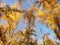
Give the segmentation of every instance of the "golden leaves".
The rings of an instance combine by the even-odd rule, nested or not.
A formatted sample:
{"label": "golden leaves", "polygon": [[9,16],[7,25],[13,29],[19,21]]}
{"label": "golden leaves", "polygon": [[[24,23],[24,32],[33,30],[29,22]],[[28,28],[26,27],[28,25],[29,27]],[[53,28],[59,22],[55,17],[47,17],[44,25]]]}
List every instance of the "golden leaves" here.
{"label": "golden leaves", "polygon": [[46,23],[50,29],[54,30],[56,27],[55,21],[53,17],[47,17],[46,22]]}
{"label": "golden leaves", "polygon": [[39,10],[37,11],[36,12],[37,20],[43,23],[46,23],[49,28],[53,30],[56,28],[54,17],[54,15],[43,11]]}
{"label": "golden leaves", "polygon": [[[2,12],[1,14],[3,15],[1,17],[0,19],[3,19],[6,20],[8,24],[6,27],[4,26],[4,29],[8,30],[9,34],[10,34],[9,29],[11,32],[15,32],[11,30],[15,30],[16,26],[18,24],[18,22],[20,19],[22,15],[23,15],[24,17],[23,17],[24,18],[23,21],[25,21],[25,23],[24,24],[26,24],[26,27],[23,28],[27,30],[24,30],[26,32],[20,31],[19,33],[17,32],[17,33],[13,34],[13,36],[11,36],[12,39],[10,39],[11,40],[11,44],[10,45],[18,45],[15,43],[15,40],[17,42],[16,40],[18,39],[19,44],[28,43],[27,45],[30,43],[33,43],[33,41],[32,38],[30,36],[32,35],[36,35],[34,34],[35,32],[32,31],[34,30],[35,27],[35,19],[37,19],[40,22],[44,24],[45,23],[51,30],[54,30],[56,28],[55,19],[54,18],[56,14],[55,13],[60,13],[59,9],[60,10],[60,7],[56,7],[56,8],[54,8],[56,4],[56,0],[43,0],[40,6],[40,9],[37,8],[37,6],[35,5],[34,6],[32,5],[33,7],[31,7],[28,9],[27,10],[22,10],[22,3],[21,2],[18,2],[12,5],[13,5],[6,8],[4,7],[4,5],[2,7],[4,7],[4,8],[3,8],[0,10]],[[19,10],[20,8],[19,6],[21,6],[21,10]],[[23,12],[23,14],[19,12]],[[47,42],[49,41],[49,42],[51,42],[48,40]],[[32,45],[35,45],[35,44],[32,44]],[[17,8],[19,8],[18,10]],[[8,29],[6,29],[7,27]],[[35,13],[33,14],[33,13]],[[35,17],[37,17],[35,18]],[[2,28],[0,27],[0,28]],[[35,12],[36,11],[36,12]],[[59,12],[58,12],[59,11]],[[25,20],[26,20],[26,21]],[[26,29],[27,28],[27,29]],[[8,34],[8,33],[7,33]],[[11,34],[12,35],[12,34]],[[9,35],[10,36],[10,35]],[[8,36],[7,36],[8,37]],[[7,40],[8,41],[8,40]],[[36,42],[35,43],[36,43]]]}
{"label": "golden leaves", "polygon": [[36,13],[37,16],[43,16],[44,14],[44,12],[38,10]]}
{"label": "golden leaves", "polygon": [[39,22],[46,23],[47,26],[52,30],[54,30],[56,27],[56,23],[54,18],[56,14],[57,16],[56,11],[58,13],[57,9],[60,9],[57,7],[56,8],[55,10],[55,6],[57,6],[57,2],[55,1],[57,0],[52,0],[54,1],[50,0],[46,1],[48,0],[46,0],[42,2],[40,8],[41,9],[37,9],[36,14],[37,19]]}
{"label": "golden leaves", "polygon": [[21,17],[21,14],[17,12],[11,12],[13,13],[9,15],[9,18],[13,20],[11,21],[15,21]]}
{"label": "golden leaves", "polygon": [[21,13],[13,11],[11,12],[7,12],[6,14],[2,14],[4,15],[0,18],[6,20],[7,21],[9,26],[7,27],[12,28],[14,27],[15,29],[15,25],[16,26],[18,22],[21,17]]}

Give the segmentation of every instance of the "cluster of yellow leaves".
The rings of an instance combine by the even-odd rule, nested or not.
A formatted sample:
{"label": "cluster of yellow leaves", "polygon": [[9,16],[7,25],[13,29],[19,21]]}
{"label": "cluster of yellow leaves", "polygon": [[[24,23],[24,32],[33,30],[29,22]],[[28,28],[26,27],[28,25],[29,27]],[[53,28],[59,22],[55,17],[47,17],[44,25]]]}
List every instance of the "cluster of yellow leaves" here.
{"label": "cluster of yellow leaves", "polygon": [[41,5],[42,7],[43,8],[48,9],[56,6],[57,5],[57,1],[55,0],[44,0]]}
{"label": "cluster of yellow leaves", "polygon": [[0,18],[6,20],[8,22],[8,26],[6,27],[14,28],[12,27],[16,28],[14,27],[16,26],[18,22],[21,17],[21,13],[16,12],[12,11],[12,13],[8,12],[6,13],[8,14],[5,14]]}
{"label": "cluster of yellow leaves", "polygon": [[49,16],[48,18],[47,16],[46,22],[49,28],[53,30],[56,28],[55,21],[53,17]]}
{"label": "cluster of yellow leaves", "polygon": [[37,16],[44,16],[45,14],[45,12],[38,10],[36,13]]}
{"label": "cluster of yellow leaves", "polygon": [[[56,0],[54,0],[52,1],[52,0],[46,0],[46,1],[44,1],[41,3],[40,9],[37,9],[37,7],[35,7],[35,10],[36,10],[36,16],[38,20],[41,22],[42,21],[42,23],[46,23],[47,25],[51,30],[54,30],[56,28],[56,23],[54,18],[56,15],[59,15],[60,11],[58,12],[58,10],[60,10],[59,6],[57,4]],[[57,7],[56,7],[57,6]],[[55,7],[56,7],[56,8]]]}
{"label": "cluster of yellow leaves", "polygon": [[[43,11],[39,10],[36,12],[36,15],[40,20],[39,20],[41,22],[42,21],[42,23],[45,21],[45,22],[49,28],[53,30],[55,29],[55,20],[54,20],[54,16],[52,14],[47,14],[46,12],[43,12]],[[41,17],[42,17],[42,18]],[[40,18],[41,18],[41,19]]]}

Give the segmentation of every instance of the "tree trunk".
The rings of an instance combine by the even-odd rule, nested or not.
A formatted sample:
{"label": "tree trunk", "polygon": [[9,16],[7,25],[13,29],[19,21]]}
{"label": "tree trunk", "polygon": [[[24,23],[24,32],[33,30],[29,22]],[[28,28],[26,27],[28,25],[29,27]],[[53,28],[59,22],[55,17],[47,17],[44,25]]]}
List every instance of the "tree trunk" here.
{"label": "tree trunk", "polygon": [[56,29],[54,31],[56,34],[58,39],[60,40],[60,16],[58,14],[55,18],[56,25]]}

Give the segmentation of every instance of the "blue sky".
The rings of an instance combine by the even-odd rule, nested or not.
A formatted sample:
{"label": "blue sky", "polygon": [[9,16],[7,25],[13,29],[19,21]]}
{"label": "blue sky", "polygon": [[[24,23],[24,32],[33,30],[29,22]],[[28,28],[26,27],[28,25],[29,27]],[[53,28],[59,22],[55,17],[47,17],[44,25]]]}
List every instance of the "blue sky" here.
{"label": "blue sky", "polygon": [[[37,22],[36,21],[37,28],[36,29],[37,39],[39,42],[41,38],[40,27],[44,33],[50,32],[48,33],[50,33],[49,38],[52,39],[53,39],[52,33],[53,35],[54,32],[53,31],[48,29],[46,26],[47,25],[43,25]],[[18,1],[16,0],[3,0],[3,3],[4,1],[7,5],[14,4],[15,1]],[[22,26],[22,29],[24,25],[22,24],[24,23],[19,22],[18,26],[17,24],[17,29],[21,28]],[[23,2],[23,6],[22,4],[23,9],[26,9],[28,6],[27,7],[26,3]]]}

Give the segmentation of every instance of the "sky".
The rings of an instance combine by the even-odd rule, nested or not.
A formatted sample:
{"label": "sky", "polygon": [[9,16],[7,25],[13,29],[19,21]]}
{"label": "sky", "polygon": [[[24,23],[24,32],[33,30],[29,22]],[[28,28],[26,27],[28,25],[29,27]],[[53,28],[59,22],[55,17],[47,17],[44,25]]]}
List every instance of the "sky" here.
{"label": "sky", "polygon": [[[50,34],[48,37],[51,39],[55,39],[53,37],[53,33],[55,33],[51,30],[49,30],[49,27],[48,29],[44,23],[44,25],[40,24],[42,23],[36,22],[36,27],[37,25],[36,31],[38,43],[41,39],[41,35],[40,30],[41,28],[44,34],[45,33],[49,32]],[[14,2],[18,1],[16,0],[3,0],[3,3],[4,1],[6,5],[10,5],[15,3]],[[17,30],[21,28],[23,28],[24,24],[23,26],[23,23],[19,22],[16,28]],[[23,3],[22,7],[23,9],[27,9],[29,5],[23,2],[22,5]],[[28,5],[28,6],[27,7],[27,5]]]}

